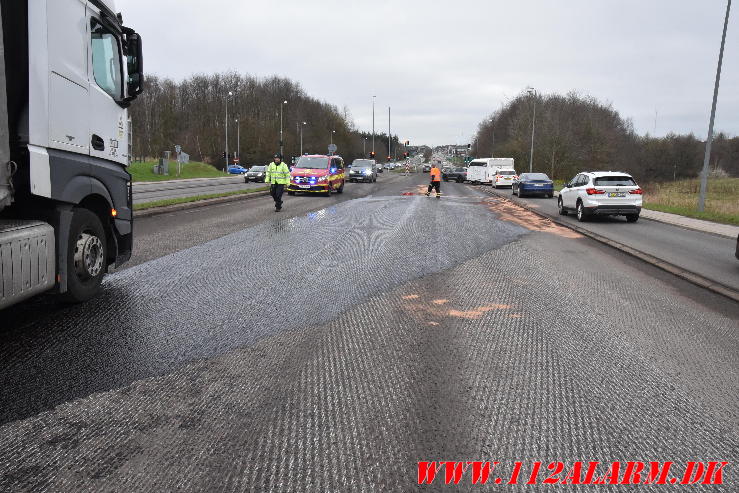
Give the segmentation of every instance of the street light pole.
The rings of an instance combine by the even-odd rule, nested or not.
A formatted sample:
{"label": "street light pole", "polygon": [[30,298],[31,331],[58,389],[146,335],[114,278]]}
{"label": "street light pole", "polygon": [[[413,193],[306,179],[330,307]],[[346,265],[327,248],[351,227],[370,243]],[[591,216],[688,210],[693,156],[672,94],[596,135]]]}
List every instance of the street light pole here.
{"label": "street light pole", "polygon": [[727,5],[719,56],[714,89],[712,106],[710,118],[708,134],[706,143],[703,167],[701,174],[700,190],[699,194],[698,211],[703,213],[705,205],[705,201],[707,190],[707,181],[709,170],[711,148],[712,146],[714,122],[717,103],[717,98],[720,80],[727,27],[730,13],[731,0],[727,0]]}
{"label": "street light pole", "polygon": [[388,157],[391,157],[391,107],[388,107]]}
{"label": "street light pole", "polygon": [[239,165],[240,163],[240,128],[239,121],[238,117],[235,121],[237,125],[237,147],[236,152],[235,154],[237,159],[239,159]]}
{"label": "street light pole", "polygon": [[375,102],[376,96],[373,96],[372,109],[372,151],[374,154],[375,150]]}
{"label": "street light pole", "polygon": [[303,153],[303,128],[306,124],[306,122],[302,122],[302,124],[300,127],[300,154],[302,157]]}
{"label": "street light pole", "polygon": [[286,100],[281,103],[280,108],[280,157],[283,158],[283,152],[284,148],[283,141],[283,109],[285,104],[287,104]]}
{"label": "street light pole", "polygon": [[224,172],[228,174],[228,163],[229,159],[228,158],[229,154],[228,145],[228,105],[229,97],[233,95],[232,91],[229,91],[226,98],[225,124],[225,165]]}
{"label": "street light pole", "polygon": [[534,88],[528,87],[527,91],[529,95],[533,95],[533,106],[532,129],[531,137],[530,158],[530,166],[529,173],[533,172],[533,163],[534,141],[535,133],[536,111],[536,92]]}
{"label": "street light pole", "polygon": [[495,120],[493,119],[490,120],[490,121],[493,125],[491,128],[491,157],[494,157],[494,125]]}
{"label": "street light pole", "polygon": [[363,139],[363,156],[366,156],[366,147],[367,139],[365,136]]}

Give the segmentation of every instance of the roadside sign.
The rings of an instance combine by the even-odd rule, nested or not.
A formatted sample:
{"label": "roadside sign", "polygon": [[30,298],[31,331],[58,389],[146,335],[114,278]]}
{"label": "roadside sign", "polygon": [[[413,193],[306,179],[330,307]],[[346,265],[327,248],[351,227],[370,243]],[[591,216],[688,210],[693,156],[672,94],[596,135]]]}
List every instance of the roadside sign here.
{"label": "roadside sign", "polygon": [[337,145],[335,144],[330,144],[328,147],[328,152],[331,154],[335,153],[337,149]]}
{"label": "roadside sign", "polygon": [[179,145],[175,145],[175,150],[178,155],[181,151],[181,146]]}

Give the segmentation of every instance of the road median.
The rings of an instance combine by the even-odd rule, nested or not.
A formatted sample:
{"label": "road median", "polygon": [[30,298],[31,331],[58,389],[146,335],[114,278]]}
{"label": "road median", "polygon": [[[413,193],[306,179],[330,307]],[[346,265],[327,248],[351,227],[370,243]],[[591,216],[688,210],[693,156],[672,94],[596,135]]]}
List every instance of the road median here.
{"label": "road median", "polygon": [[137,204],[134,204],[134,217],[139,218],[157,215],[172,212],[203,207],[225,203],[244,200],[261,197],[268,195],[269,191],[268,187],[263,187],[259,188],[214,194],[175,198]]}

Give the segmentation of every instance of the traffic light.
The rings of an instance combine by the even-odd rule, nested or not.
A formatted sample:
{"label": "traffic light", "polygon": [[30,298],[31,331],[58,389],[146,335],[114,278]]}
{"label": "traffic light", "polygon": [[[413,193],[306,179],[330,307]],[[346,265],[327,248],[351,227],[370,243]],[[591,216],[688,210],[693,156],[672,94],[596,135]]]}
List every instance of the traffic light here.
{"label": "traffic light", "polygon": [[391,160],[391,156],[387,156],[387,161],[390,162]]}
{"label": "traffic light", "polygon": [[226,159],[224,158],[226,158],[226,153],[225,150],[222,154],[222,158]]}

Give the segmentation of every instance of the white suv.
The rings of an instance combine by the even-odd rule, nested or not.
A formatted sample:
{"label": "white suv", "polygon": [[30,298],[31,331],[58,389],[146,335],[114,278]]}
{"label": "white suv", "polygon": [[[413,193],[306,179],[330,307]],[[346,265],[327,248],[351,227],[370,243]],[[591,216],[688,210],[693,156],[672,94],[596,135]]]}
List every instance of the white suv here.
{"label": "white suv", "polygon": [[642,205],[642,191],[633,178],[628,173],[610,172],[584,172],[577,175],[559,192],[558,206],[560,215],[565,215],[570,211],[575,211],[579,221],[586,221],[590,215],[625,215],[628,222],[634,222],[638,220]]}

